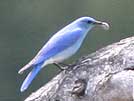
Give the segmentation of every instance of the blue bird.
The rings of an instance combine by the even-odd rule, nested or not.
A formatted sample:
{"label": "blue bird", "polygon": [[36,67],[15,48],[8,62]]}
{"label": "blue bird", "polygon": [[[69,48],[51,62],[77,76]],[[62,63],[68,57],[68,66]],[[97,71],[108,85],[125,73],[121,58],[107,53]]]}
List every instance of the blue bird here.
{"label": "blue bird", "polygon": [[18,73],[21,74],[26,70],[31,67],[33,68],[26,78],[23,83],[20,90],[22,92],[26,90],[28,88],[32,81],[39,72],[43,67],[49,64],[53,64],[56,63],[56,64],[60,63],[66,59],[67,59],[77,52],[83,42],[83,41],[87,34],[89,30],[91,30],[95,25],[99,25],[103,27],[105,30],[109,29],[109,25],[108,24],[104,22],[98,21],[90,17],[82,17],[77,19],[62,29],[53,35],[48,41],[37,54],[30,62],[21,69],[20,69]]}

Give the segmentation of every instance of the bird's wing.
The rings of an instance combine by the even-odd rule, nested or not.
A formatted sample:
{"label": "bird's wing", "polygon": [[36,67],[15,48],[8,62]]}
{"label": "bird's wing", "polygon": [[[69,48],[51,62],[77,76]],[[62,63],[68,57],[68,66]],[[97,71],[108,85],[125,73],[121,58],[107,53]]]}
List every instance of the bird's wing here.
{"label": "bird's wing", "polygon": [[51,57],[56,55],[57,54],[73,45],[77,40],[80,40],[78,39],[82,36],[83,32],[82,29],[78,28],[76,29],[71,31],[67,31],[63,33],[58,33],[51,38],[47,43],[39,52],[32,61],[34,65],[35,65],[39,64],[43,62],[47,59]]}
{"label": "bird's wing", "polygon": [[80,37],[84,34],[82,30],[83,29],[77,28],[71,31],[64,31],[60,33],[55,34],[45,45],[32,60],[22,68],[20,69],[18,73],[21,74],[26,70],[32,66],[37,66],[35,65],[43,64],[45,61],[46,60],[53,56],[54,56],[59,53],[70,47],[76,42],[77,42],[77,39],[78,41]]}

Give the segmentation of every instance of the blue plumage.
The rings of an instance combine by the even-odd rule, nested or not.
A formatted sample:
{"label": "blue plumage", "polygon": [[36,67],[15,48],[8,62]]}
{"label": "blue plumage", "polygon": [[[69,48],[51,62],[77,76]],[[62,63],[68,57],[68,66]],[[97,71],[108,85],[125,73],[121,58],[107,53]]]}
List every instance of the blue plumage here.
{"label": "blue plumage", "polygon": [[27,89],[29,85],[30,85],[32,81],[41,69],[39,64],[38,66],[34,66],[32,70],[28,75],[24,81],[22,85],[20,91],[21,89],[21,93],[22,92]]}
{"label": "blue plumage", "polygon": [[42,62],[47,58],[48,59],[53,56],[54,56],[62,51],[63,51],[68,48],[72,45],[74,45],[76,41],[78,41],[83,34],[82,35],[82,31],[81,29],[77,29],[69,32],[65,32],[68,34],[63,34],[58,37],[55,37],[57,36],[51,38],[49,41],[49,43],[45,45],[37,55],[36,57],[36,61],[34,61],[34,65],[38,64]]}
{"label": "blue plumage", "polygon": [[49,64],[62,62],[63,61],[71,56],[77,52],[77,51],[80,47],[89,30],[95,26],[96,25],[100,25],[104,26],[109,27],[107,23],[101,22],[94,19],[90,17],[83,17],[76,20],[62,29],[51,37],[49,40],[32,60],[19,71],[20,74],[27,69],[31,67],[33,67],[32,71],[30,72],[24,81],[21,87],[21,92],[22,92],[27,89],[29,85],[30,85],[32,81],[41,69],[42,68],[47,65]]}

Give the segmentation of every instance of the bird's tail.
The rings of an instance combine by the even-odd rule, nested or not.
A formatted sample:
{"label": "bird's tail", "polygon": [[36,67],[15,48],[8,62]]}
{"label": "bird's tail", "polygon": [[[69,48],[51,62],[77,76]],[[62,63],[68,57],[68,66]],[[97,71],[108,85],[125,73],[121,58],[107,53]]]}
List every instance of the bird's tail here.
{"label": "bird's tail", "polygon": [[20,91],[22,92],[26,90],[28,88],[32,81],[39,72],[41,70],[41,66],[35,66],[37,67],[33,67],[32,71],[30,72],[24,81],[21,87]]}
{"label": "bird's tail", "polygon": [[23,74],[24,71],[32,66],[32,62],[29,62],[28,64],[21,68],[18,72],[19,74]]}

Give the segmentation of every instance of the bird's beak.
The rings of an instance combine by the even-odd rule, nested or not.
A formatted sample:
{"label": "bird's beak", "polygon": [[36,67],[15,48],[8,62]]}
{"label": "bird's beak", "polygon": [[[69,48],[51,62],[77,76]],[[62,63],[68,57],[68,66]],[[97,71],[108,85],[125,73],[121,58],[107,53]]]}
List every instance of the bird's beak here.
{"label": "bird's beak", "polygon": [[109,24],[105,22],[100,21],[96,21],[92,24],[98,25],[105,29],[106,30],[110,29],[109,28]]}

